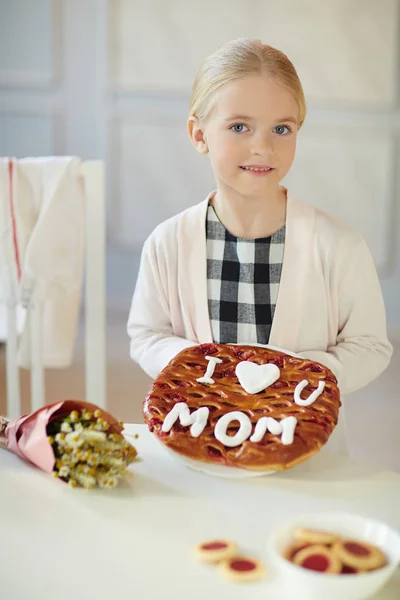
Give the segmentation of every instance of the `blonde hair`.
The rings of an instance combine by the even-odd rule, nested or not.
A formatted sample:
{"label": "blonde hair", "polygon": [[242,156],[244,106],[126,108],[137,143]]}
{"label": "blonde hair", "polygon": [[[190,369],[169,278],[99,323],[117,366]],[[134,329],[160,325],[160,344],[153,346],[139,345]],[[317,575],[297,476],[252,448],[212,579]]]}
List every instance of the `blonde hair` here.
{"label": "blonde hair", "polygon": [[216,92],[227,83],[252,74],[266,74],[272,76],[278,82],[287,88],[293,95],[298,105],[299,111],[299,128],[304,123],[306,112],[306,103],[301,83],[293,64],[284,53],[270,46],[264,44],[259,40],[240,38],[225,44],[212,54],[206,58],[196,76],[193,84],[190,108],[190,116],[195,116],[202,120],[206,119],[212,107],[212,99]]}

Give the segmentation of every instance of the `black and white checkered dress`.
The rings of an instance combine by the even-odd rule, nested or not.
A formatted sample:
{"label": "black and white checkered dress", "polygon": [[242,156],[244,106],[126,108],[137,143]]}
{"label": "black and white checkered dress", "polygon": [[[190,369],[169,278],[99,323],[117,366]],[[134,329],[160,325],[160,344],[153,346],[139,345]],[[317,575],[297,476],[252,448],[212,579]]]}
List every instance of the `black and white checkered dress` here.
{"label": "black and white checkered dress", "polygon": [[211,203],[208,208],[206,229],[207,235],[207,270],[208,304],[210,320],[214,343],[235,343],[242,344],[251,343],[268,344],[281,276],[285,239],[285,225],[270,237],[250,240],[235,237],[229,233],[219,220]]}

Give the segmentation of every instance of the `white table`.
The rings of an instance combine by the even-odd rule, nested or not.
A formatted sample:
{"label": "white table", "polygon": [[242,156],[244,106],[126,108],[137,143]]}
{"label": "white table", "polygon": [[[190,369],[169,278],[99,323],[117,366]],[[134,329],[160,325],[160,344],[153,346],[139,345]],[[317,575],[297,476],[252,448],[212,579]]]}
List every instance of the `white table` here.
{"label": "white table", "polygon": [[[248,479],[232,480],[213,477],[190,470],[171,459],[143,425],[128,425],[127,436],[136,431],[141,437],[134,441],[143,461],[132,465],[133,476],[127,485],[109,492],[73,490],[3,450],[0,454],[0,592],[2,600],[99,600],[122,597],[134,600],[208,600],[263,599],[286,600],[275,587],[273,574],[262,583],[239,585],[224,581],[214,568],[197,563],[191,556],[191,547],[207,539],[218,537],[235,539],[243,551],[263,559],[266,539],[271,528],[280,520],[311,511],[348,510],[378,518],[400,529],[400,476],[352,460],[321,453],[306,463],[284,473]],[[400,578],[394,578],[376,598],[387,600],[400,599]]]}

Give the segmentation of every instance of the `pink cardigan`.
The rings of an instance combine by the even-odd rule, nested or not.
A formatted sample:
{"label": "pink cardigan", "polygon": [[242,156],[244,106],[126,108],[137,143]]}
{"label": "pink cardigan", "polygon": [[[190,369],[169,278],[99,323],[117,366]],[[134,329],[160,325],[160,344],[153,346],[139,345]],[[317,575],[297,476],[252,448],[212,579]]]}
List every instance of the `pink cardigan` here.
{"label": "pink cardigan", "polygon": [[[360,235],[352,231],[332,217],[313,206],[295,199],[288,192],[285,248],[280,287],[269,343],[325,364],[337,376],[342,394],[347,394],[364,386],[377,377],[388,365],[393,350],[387,338],[384,303],[375,267],[367,246]],[[153,379],[180,350],[198,343],[213,342],[208,312],[206,266],[206,233],[205,224],[208,199],[188,209],[158,226],[146,241],[143,250],[139,274],[129,316],[127,329],[131,340],[130,355]]]}

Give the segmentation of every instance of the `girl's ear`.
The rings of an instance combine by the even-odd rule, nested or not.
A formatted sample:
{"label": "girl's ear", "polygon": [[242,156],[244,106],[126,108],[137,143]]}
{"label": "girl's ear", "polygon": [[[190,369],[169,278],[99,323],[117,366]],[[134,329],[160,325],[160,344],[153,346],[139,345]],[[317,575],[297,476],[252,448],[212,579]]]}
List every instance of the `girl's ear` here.
{"label": "girl's ear", "polygon": [[207,154],[209,150],[206,141],[203,128],[198,118],[194,116],[190,116],[188,120],[187,126],[189,135],[193,145],[199,153],[203,154]]}

